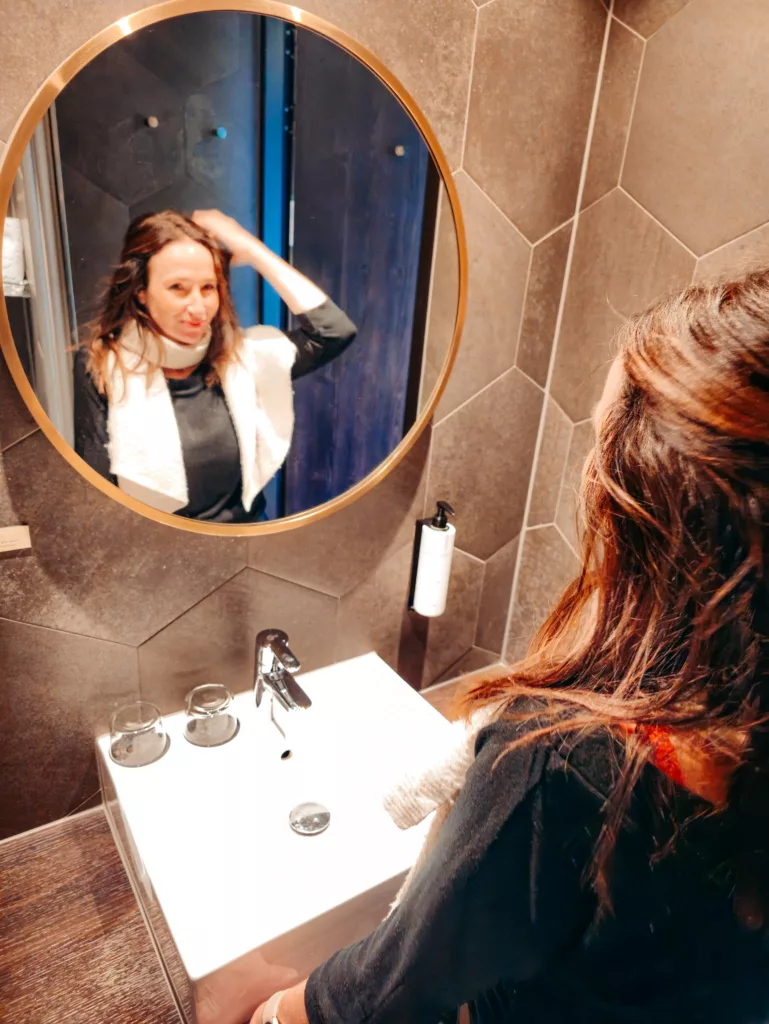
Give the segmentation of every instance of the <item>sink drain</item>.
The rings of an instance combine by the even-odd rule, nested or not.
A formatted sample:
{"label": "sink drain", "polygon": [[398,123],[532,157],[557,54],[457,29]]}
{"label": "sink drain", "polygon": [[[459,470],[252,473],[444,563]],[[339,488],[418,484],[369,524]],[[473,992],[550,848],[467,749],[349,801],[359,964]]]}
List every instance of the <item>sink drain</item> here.
{"label": "sink drain", "polygon": [[289,822],[292,830],[301,835],[317,835],[323,832],[328,828],[330,821],[330,811],[321,804],[313,802],[308,802],[297,805],[290,813]]}

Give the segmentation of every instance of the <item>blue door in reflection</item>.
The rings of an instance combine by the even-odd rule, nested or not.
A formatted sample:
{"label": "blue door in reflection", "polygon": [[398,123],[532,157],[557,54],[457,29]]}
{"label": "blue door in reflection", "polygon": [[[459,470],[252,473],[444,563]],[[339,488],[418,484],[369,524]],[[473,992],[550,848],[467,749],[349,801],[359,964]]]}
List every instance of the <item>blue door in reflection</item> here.
{"label": "blue door in reflection", "polygon": [[[423,139],[402,106],[372,72],[339,47],[320,36],[265,19],[263,143],[263,239],[327,292],[357,324],[359,333],[355,343],[339,359],[297,382],[295,390],[295,429],[291,451],[270,506],[290,515],[324,503],[359,482],[391,453],[411,425],[416,413],[438,187],[438,178]],[[262,313],[264,321],[285,327],[290,320],[271,288],[264,287]]]}

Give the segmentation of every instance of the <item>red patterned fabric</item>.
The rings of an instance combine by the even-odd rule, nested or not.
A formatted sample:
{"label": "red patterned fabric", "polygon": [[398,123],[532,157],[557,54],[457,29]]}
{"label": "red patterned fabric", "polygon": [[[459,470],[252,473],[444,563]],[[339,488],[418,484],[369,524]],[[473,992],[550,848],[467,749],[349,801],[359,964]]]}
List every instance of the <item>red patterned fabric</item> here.
{"label": "red patterned fabric", "polygon": [[670,736],[669,730],[658,726],[646,726],[629,723],[621,726],[626,732],[631,733],[638,731],[649,743],[652,749],[652,761],[659,770],[678,785],[686,788],[680,763]]}
{"label": "red patterned fabric", "polygon": [[678,757],[670,737],[669,731],[661,727],[652,726],[648,727],[642,727],[642,731],[649,741],[652,747],[652,756],[655,766],[679,786],[685,786],[683,775]]}

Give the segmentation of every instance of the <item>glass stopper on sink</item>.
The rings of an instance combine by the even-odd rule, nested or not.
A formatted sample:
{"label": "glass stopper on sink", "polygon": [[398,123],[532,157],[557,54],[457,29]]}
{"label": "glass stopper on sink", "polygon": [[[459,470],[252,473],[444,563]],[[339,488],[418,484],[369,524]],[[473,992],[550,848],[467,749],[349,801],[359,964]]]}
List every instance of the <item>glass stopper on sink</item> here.
{"label": "glass stopper on sink", "polygon": [[330,821],[330,811],[320,803],[312,802],[306,802],[296,806],[290,813],[289,818],[290,828],[299,835],[316,835],[322,833],[328,828]]}
{"label": "glass stopper on sink", "polygon": [[239,722],[232,707],[233,697],[229,690],[221,684],[203,684],[192,689],[186,696],[186,720],[184,734],[186,739],[195,746],[210,747],[223,745],[233,739],[239,728]]}

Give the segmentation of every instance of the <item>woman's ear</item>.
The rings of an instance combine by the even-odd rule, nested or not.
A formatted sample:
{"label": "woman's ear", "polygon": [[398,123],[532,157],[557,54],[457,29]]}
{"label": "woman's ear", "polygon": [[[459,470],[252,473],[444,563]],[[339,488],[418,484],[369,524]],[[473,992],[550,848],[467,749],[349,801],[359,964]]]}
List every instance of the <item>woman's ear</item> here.
{"label": "woman's ear", "polygon": [[147,293],[145,288],[136,291],[136,296],[138,300],[142,307],[146,308],[146,295]]}

